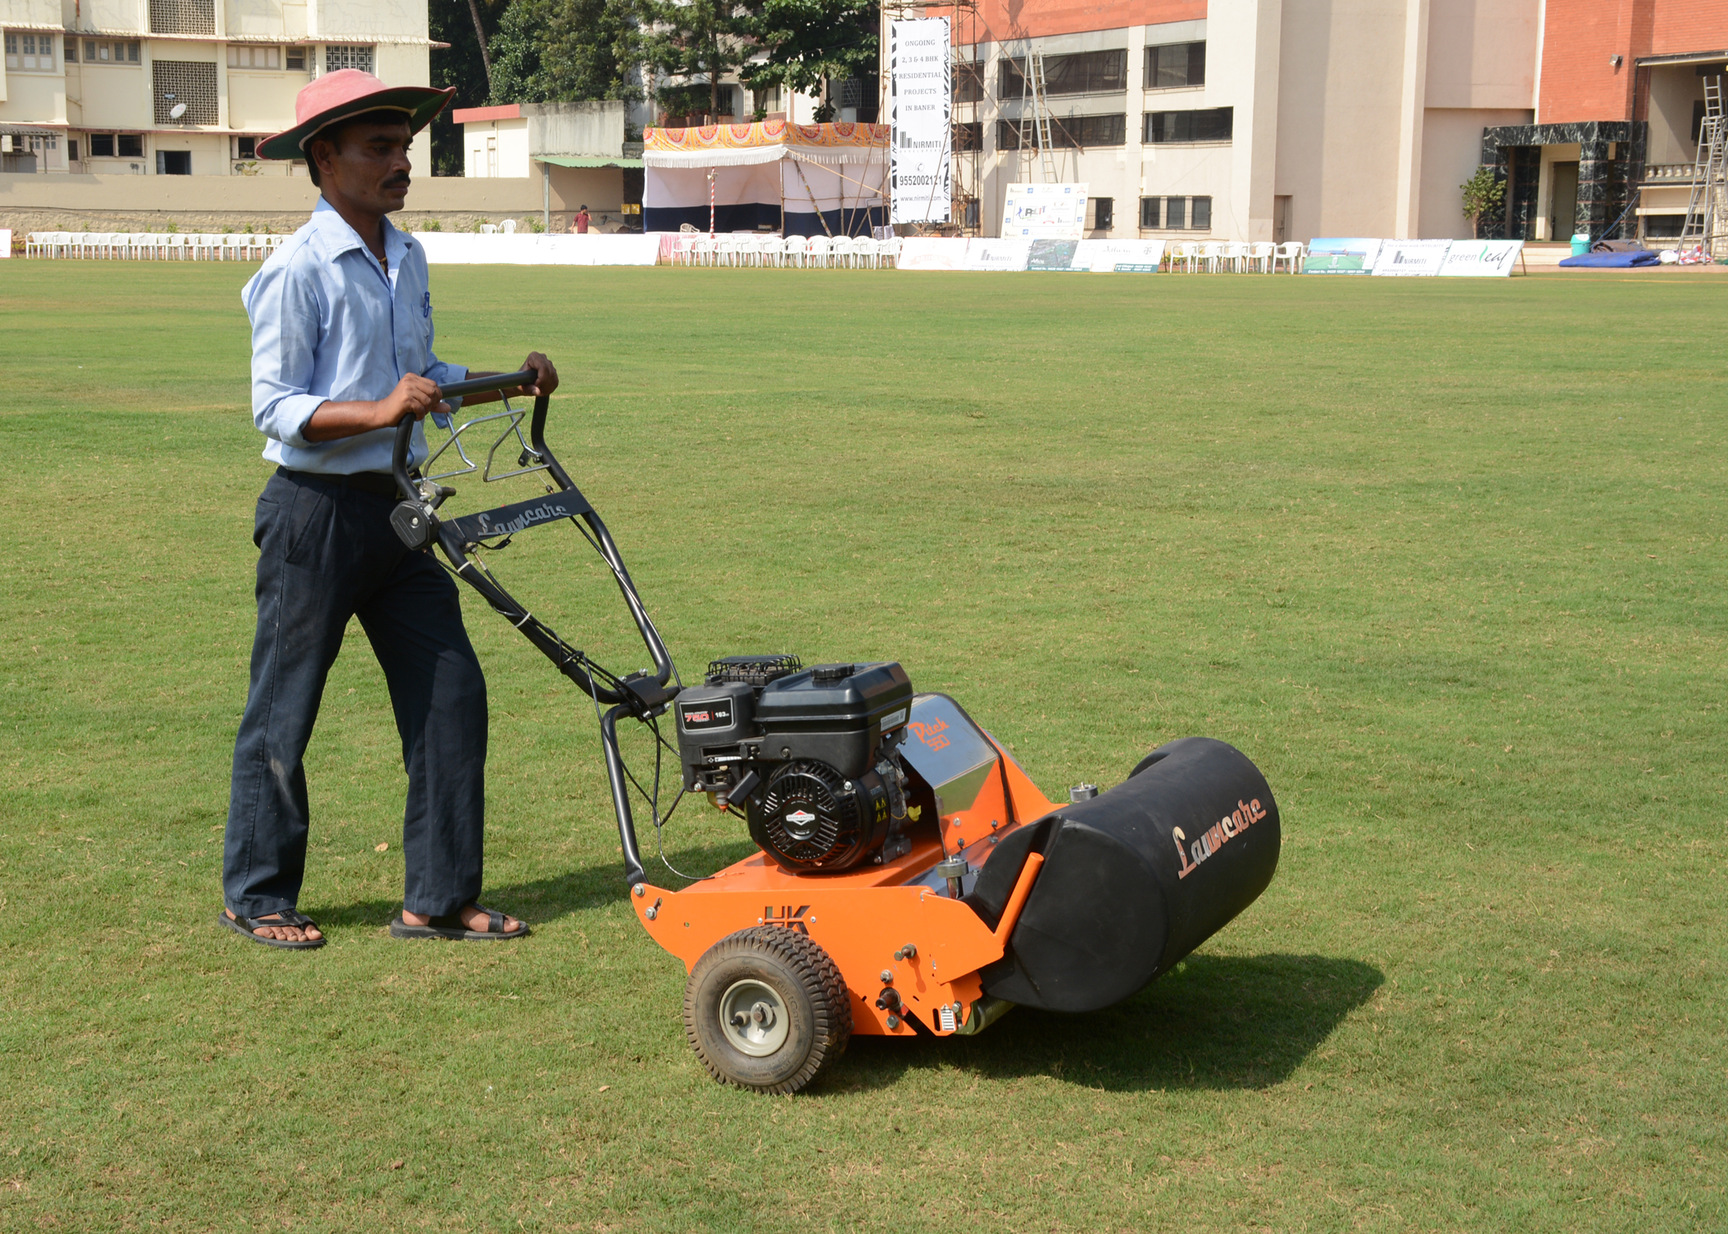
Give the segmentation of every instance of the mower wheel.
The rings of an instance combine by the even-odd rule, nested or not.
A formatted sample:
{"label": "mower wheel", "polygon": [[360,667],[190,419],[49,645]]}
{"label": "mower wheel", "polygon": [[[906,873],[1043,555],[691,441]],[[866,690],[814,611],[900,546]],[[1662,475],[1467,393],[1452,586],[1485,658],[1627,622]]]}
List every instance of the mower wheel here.
{"label": "mower wheel", "polygon": [[787,927],[759,926],[734,933],[714,945],[698,960],[688,980],[684,1004],[685,1032],[698,1058],[717,1080],[763,1093],[791,1094],[809,1085],[826,1065],[843,1054],[852,1030],[850,997],[838,969],[826,952],[806,935]]}

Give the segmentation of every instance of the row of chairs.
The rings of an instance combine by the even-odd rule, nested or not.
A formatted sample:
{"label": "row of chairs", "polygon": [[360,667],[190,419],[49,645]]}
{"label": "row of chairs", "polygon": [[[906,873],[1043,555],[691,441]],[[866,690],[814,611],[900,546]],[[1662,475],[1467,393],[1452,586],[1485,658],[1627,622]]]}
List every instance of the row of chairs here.
{"label": "row of chairs", "polygon": [[1236,273],[1276,273],[1282,267],[1291,273],[1300,273],[1306,253],[1305,246],[1299,242],[1276,244],[1268,242],[1178,242],[1168,249],[1168,267],[1171,272]]}
{"label": "row of chairs", "polygon": [[25,257],[77,259],[178,260],[260,260],[290,237],[274,234],[123,233],[79,232],[28,232],[25,247]]}
{"label": "row of chairs", "polygon": [[760,235],[754,233],[711,236],[704,233],[680,233],[672,253],[672,264],[743,267],[852,268],[891,268],[897,264],[902,242],[897,236],[879,241],[869,237],[811,237]]}

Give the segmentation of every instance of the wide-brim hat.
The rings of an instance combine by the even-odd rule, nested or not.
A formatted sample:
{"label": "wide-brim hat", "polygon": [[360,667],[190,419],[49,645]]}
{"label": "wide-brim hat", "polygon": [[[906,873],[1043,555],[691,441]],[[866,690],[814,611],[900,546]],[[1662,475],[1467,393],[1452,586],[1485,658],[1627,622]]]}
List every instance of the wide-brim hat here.
{"label": "wide-brim hat", "polygon": [[413,86],[387,87],[378,77],[358,69],[342,69],[321,76],[302,88],[296,96],[296,126],[259,142],[255,150],[261,158],[287,160],[305,157],[305,146],[320,130],[350,117],[378,110],[400,111],[414,132],[418,132],[446,107],[456,90]]}

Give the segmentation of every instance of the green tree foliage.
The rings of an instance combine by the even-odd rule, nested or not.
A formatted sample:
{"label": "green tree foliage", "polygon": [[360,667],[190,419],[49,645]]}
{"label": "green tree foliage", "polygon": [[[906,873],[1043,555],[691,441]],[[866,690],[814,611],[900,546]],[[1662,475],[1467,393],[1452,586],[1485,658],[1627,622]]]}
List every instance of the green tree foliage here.
{"label": "green tree foliage", "polygon": [[1473,235],[1480,237],[1481,220],[1484,215],[1491,215],[1505,203],[1505,182],[1496,178],[1492,168],[1480,165],[1470,179],[1461,185],[1463,214],[1472,223]]}
{"label": "green tree foliage", "polygon": [[[705,110],[719,114],[719,77],[742,68],[757,51],[756,32],[757,12],[753,4],[740,3],[735,0],[640,0],[642,19],[642,53],[644,61],[660,74],[693,82],[698,78],[708,97]],[[659,91],[661,102],[671,110],[688,105],[700,89],[694,86],[676,86]]]}
{"label": "green tree foliage", "polygon": [[740,79],[754,89],[770,84],[818,96],[822,101],[814,119],[820,122],[832,120],[835,110],[829,98],[830,83],[872,74],[879,58],[878,11],[872,0],[764,0],[751,28],[758,46],[766,52],[766,61],[743,65]]}
{"label": "green tree foliage", "polygon": [[490,43],[509,0],[428,0],[428,36],[436,42],[449,43],[448,48],[433,48],[430,55],[430,77],[433,87],[457,89],[451,105],[432,123],[433,174],[455,176],[463,175],[463,155],[461,133],[449,118],[452,109],[485,105],[489,96],[487,70],[473,16],[477,11]]}
{"label": "green tree foliage", "polygon": [[566,102],[627,97],[640,41],[632,0],[514,0],[504,14],[490,45],[492,56],[492,103]]}

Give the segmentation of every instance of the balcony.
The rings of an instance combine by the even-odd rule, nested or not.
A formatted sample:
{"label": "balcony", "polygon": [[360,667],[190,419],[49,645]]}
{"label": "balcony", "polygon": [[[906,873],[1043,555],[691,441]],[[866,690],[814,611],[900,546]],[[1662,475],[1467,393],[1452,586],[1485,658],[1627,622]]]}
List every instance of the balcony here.
{"label": "balcony", "polygon": [[1656,186],[1677,185],[1689,185],[1693,180],[1695,168],[1691,162],[1680,164],[1652,164],[1646,166],[1643,183]]}

